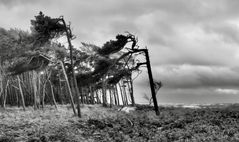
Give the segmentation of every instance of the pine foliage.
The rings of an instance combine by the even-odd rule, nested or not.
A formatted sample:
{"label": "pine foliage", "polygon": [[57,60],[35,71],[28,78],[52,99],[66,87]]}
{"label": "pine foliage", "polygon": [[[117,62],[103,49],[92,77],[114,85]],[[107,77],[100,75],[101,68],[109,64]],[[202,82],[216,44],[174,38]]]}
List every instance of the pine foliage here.
{"label": "pine foliage", "polygon": [[41,12],[40,11],[39,15],[35,16],[35,20],[31,20],[32,28],[31,26],[32,31],[36,37],[37,41],[36,43],[44,43],[56,37],[60,36],[64,33],[65,29],[65,26],[62,24],[61,19],[62,18],[52,18],[48,16],[46,16]]}
{"label": "pine foliage", "polygon": [[123,49],[127,42],[128,38],[127,36],[123,35],[117,35],[116,38],[116,40],[111,40],[105,43],[102,48],[98,49],[98,54],[103,56],[107,56],[114,53],[118,52]]}

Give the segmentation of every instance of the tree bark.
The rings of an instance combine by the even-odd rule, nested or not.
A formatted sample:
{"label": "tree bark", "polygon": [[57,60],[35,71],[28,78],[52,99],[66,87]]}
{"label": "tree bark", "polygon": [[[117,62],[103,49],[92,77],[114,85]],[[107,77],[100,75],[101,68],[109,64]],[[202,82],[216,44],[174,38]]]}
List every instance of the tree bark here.
{"label": "tree bark", "polygon": [[5,110],[6,104],[6,102],[8,91],[9,80],[7,80],[7,83],[5,87],[5,93],[4,94],[6,95],[3,95],[3,107]]}
{"label": "tree bark", "polygon": [[60,61],[62,68],[64,74],[68,89],[70,97],[70,100],[74,115],[77,115],[75,108],[73,97],[71,88],[70,87],[70,86],[67,74],[66,73],[64,65],[62,61]]}
{"label": "tree bark", "polygon": [[133,91],[133,84],[132,77],[131,75],[128,83],[128,85],[130,94],[132,105],[133,106],[135,106],[135,101]]}
{"label": "tree bark", "polygon": [[38,94],[37,79],[37,73],[34,71],[33,70],[32,82],[34,93],[34,108],[35,110],[39,108],[39,104],[40,102],[39,101]]}
{"label": "tree bark", "polygon": [[106,82],[104,81],[105,75],[102,79],[102,96],[103,106],[106,107],[107,107],[107,97],[106,94],[107,96],[106,91]]}
{"label": "tree bark", "polygon": [[120,89],[120,93],[122,101],[122,105],[125,106],[124,95],[121,87],[121,83],[119,81],[118,85]]}
{"label": "tree bark", "polygon": [[146,58],[146,62],[147,66],[149,79],[151,91],[154,105],[156,115],[158,116],[159,114],[159,110],[157,100],[155,91],[153,78],[151,68],[149,56],[148,51],[147,49],[144,50]]}
{"label": "tree bark", "polygon": [[55,99],[53,87],[51,82],[50,81],[49,79],[48,81],[50,85],[51,91],[51,93],[53,101],[54,104],[56,109],[58,109],[57,104]]}
{"label": "tree bark", "polygon": [[18,81],[19,89],[21,97],[23,109],[25,112],[25,104],[24,97],[22,89],[21,82],[19,75],[17,77]]}
{"label": "tree bark", "polygon": [[69,46],[70,50],[70,54],[71,68],[73,81],[73,85],[74,83],[73,87],[75,90],[77,98],[77,105],[78,113],[78,117],[81,117],[80,104],[79,95],[79,91],[77,83],[74,69],[73,58],[73,47],[71,41],[72,34],[71,33],[71,29],[68,27],[67,26],[64,19],[63,18],[61,19],[65,28],[65,32],[66,32],[67,39]]}

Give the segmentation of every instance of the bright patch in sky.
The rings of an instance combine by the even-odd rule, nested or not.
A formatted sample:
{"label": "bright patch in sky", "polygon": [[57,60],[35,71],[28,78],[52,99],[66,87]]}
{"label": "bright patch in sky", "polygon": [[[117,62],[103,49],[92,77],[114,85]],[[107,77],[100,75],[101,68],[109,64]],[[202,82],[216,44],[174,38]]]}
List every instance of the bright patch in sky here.
{"label": "bright patch in sky", "polygon": [[224,89],[218,88],[220,89],[216,89],[216,93],[217,92],[221,94],[230,94],[239,95],[239,90],[235,89]]}

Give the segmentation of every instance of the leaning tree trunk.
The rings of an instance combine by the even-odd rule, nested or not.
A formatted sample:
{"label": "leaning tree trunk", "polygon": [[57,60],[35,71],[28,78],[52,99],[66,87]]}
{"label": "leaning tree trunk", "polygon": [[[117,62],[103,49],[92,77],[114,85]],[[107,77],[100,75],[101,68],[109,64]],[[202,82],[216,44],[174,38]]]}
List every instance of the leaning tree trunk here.
{"label": "leaning tree trunk", "polygon": [[61,19],[65,28],[66,35],[70,50],[70,57],[71,67],[73,82],[73,88],[71,89],[74,89],[76,94],[75,94],[77,97],[77,105],[78,113],[78,117],[81,117],[80,103],[79,96],[79,89],[77,83],[75,74],[74,70],[73,55],[73,47],[71,41],[72,37],[72,33],[70,27],[71,26],[67,26],[64,19],[63,18]]}
{"label": "leaning tree trunk", "polygon": [[[59,80],[59,85],[60,97],[60,101],[62,105],[63,103],[63,96],[62,85],[60,77]],[[50,82],[50,81],[49,80],[49,82]],[[64,99],[64,101],[65,101],[65,100]]]}
{"label": "leaning tree trunk", "polygon": [[76,115],[77,114],[75,108],[73,97],[71,87],[70,89],[70,85],[67,74],[66,73],[64,65],[62,61],[60,61],[62,68],[65,78],[67,85],[68,90],[69,92],[71,105],[73,110],[74,115]]}
{"label": "leaning tree trunk", "polygon": [[127,78],[127,82],[128,88],[130,93],[131,101],[132,104],[130,105],[135,106],[135,101],[133,91],[133,83],[131,75],[129,81]]}

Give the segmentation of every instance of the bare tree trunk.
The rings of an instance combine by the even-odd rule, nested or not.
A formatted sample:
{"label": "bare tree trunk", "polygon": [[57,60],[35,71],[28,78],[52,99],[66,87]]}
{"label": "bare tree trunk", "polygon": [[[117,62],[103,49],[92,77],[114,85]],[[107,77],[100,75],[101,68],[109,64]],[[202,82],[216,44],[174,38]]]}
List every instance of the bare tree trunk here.
{"label": "bare tree trunk", "polygon": [[86,104],[89,104],[90,102],[89,92],[88,88],[85,87],[85,92],[86,100]]}
{"label": "bare tree trunk", "polygon": [[103,76],[102,79],[102,96],[103,106],[106,107],[107,107],[107,99],[106,86],[107,85],[105,81],[106,76]]}
{"label": "bare tree trunk", "polygon": [[[61,104],[63,104],[63,99],[62,98],[63,94],[62,87],[61,79],[59,77],[59,84],[60,96],[61,96],[60,99]],[[49,80],[49,82],[50,82],[50,81]]]}
{"label": "bare tree trunk", "polygon": [[42,109],[44,109],[44,104],[45,106],[44,102],[45,104],[44,100],[45,100],[46,86],[46,82],[44,82],[43,86],[42,99]]}
{"label": "bare tree trunk", "polygon": [[125,105],[124,96],[121,86],[121,83],[119,81],[118,85],[120,89],[120,93],[122,101],[122,105],[124,106]]}
{"label": "bare tree trunk", "polygon": [[0,100],[1,98],[1,97],[4,91],[3,86],[3,76],[1,75],[1,71],[0,74]]}
{"label": "bare tree trunk", "polygon": [[16,96],[16,103],[18,107],[20,107],[19,102],[19,97],[18,93],[16,89],[14,89],[14,92]]}
{"label": "bare tree trunk", "polygon": [[[3,74],[4,74],[3,71],[2,67],[2,63],[1,61],[0,63],[0,103],[2,99],[1,98],[4,94],[4,82],[5,78]],[[1,58],[0,56],[0,62],[1,60]]]}
{"label": "bare tree trunk", "polygon": [[37,91],[38,89],[37,95],[38,103],[39,101],[38,108],[40,108],[40,103],[42,102],[41,99],[41,74],[37,73],[37,77],[38,81],[37,79],[38,83],[38,85],[37,89],[38,87]]}
{"label": "bare tree trunk", "polygon": [[52,85],[53,84],[49,81],[51,80],[48,80],[50,85],[51,91],[51,93],[53,101],[54,104],[56,109],[58,109],[57,104],[55,99],[54,92]]}
{"label": "bare tree trunk", "polygon": [[78,88],[80,89],[81,102],[83,105],[85,102],[84,96],[83,87]]}
{"label": "bare tree trunk", "polygon": [[112,107],[113,101],[112,96],[112,92],[110,88],[109,91],[109,97],[110,103],[110,107]]}
{"label": "bare tree trunk", "polygon": [[78,88],[75,74],[74,69],[73,56],[73,52],[72,54],[73,47],[71,41],[72,34],[71,31],[70,26],[67,26],[64,19],[62,17],[62,21],[64,25],[67,38],[68,43],[70,48],[70,55],[71,67],[73,82],[73,90],[74,88],[76,93],[77,99],[77,105],[78,113],[78,117],[81,117],[80,105],[79,94],[79,88]]}
{"label": "bare tree trunk", "polygon": [[74,103],[76,103],[76,98],[77,100],[76,96],[77,97],[75,90],[76,91],[74,88],[74,84],[72,78],[73,77],[68,77],[70,85],[72,92]]}
{"label": "bare tree trunk", "polygon": [[48,75],[47,73],[47,76],[44,82],[43,81],[43,86],[42,99],[42,109],[44,109],[45,99],[46,89],[46,85],[51,75],[51,71]]}
{"label": "bare tree trunk", "polygon": [[97,96],[96,100],[97,98],[97,104],[100,104],[101,103],[100,98],[99,94],[100,96],[98,88],[95,93],[96,93],[96,98]]}
{"label": "bare tree trunk", "polygon": [[40,102],[39,101],[38,94],[37,79],[37,74],[34,70],[33,72],[32,81],[34,93],[34,108],[35,110],[39,108],[39,104]]}
{"label": "bare tree trunk", "polygon": [[34,88],[32,84],[33,84],[31,80],[33,77],[32,75],[34,75],[30,72],[28,72],[26,78],[26,83],[25,90],[29,90],[27,91],[28,93],[26,103],[26,104],[30,105],[34,104],[32,103],[34,100],[34,95],[31,94],[34,94]]}
{"label": "bare tree trunk", "polygon": [[105,86],[102,86],[102,102],[104,107],[107,107],[107,97],[106,99],[107,95],[106,97],[107,93],[106,95],[106,90]]}
{"label": "bare tree trunk", "polygon": [[4,94],[6,95],[3,95],[3,107],[5,110],[6,104],[6,102],[8,91],[9,80],[7,78],[7,83],[5,87],[5,93]]}
{"label": "bare tree trunk", "polygon": [[74,102],[72,94],[72,90],[71,90],[69,82],[68,77],[66,73],[64,65],[62,61],[59,63],[61,63],[62,69],[64,74],[68,89],[69,92],[71,105],[75,116],[76,115],[77,115],[75,108]]}
{"label": "bare tree trunk", "polygon": [[119,98],[119,94],[117,86],[117,84],[115,84],[115,90],[117,98],[117,105],[120,105],[119,101],[120,99]]}
{"label": "bare tree trunk", "polygon": [[45,101],[44,102],[45,98],[46,88],[46,83],[44,83],[43,86],[42,99],[42,109],[44,109]]}
{"label": "bare tree trunk", "polygon": [[134,106],[135,106],[135,101],[133,91],[133,84],[131,76],[130,75],[130,79],[128,81],[127,79],[127,84],[128,86],[131,99],[131,105]]}
{"label": "bare tree trunk", "polygon": [[94,104],[95,102],[94,97],[93,86],[91,84],[89,87],[90,92],[91,104]]}
{"label": "bare tree trunk", "polygon": [[117,96],[116,92],[115,85],[113,85],[113,93],[114,97],[115,105],[118,105]]}
{"label": "bare tree trunk", "polygon": [[125,86],[126,87],[124,83],[123,84],[123,90],[124,94],[123,92],[124,96],[126,105],[128,105],[128,100],[126,90]]}
{"label": "bare tree trunk", "polygon": [[23,109],[25,112],[25,104],[24,97],[22,89],[21,82],[19,75],[17,76],[19,88],[22,102]]}
{"label": "bare tree trunk", "polygon": [[149,79],[151,91],[154,105],[156,115],[158,116],[160,114],[159,111],[157,100],[156,94],[154,86],[154,82],[152,73],[151,68],[150,60],[149,58],[148,49],[145,49],[144,52],[145,52],[146,60],[146,64],[147,66]]}

